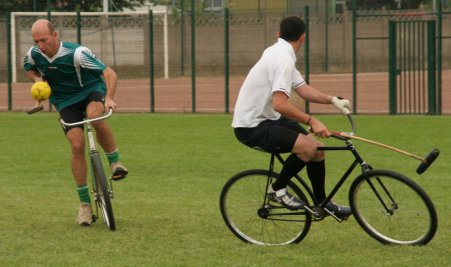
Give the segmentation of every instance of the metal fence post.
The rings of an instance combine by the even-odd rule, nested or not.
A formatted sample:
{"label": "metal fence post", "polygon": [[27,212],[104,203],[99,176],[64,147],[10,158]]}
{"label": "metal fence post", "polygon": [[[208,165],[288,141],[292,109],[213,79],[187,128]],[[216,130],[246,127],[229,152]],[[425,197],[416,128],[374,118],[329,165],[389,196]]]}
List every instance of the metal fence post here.
{"label": "metal fence post", "polygon": [[[50,21],[51,21],[51,1],[49,0],[47,0],[47,20]],[[52,106],[49,100],[48,103],[48,110],[51,111],[52,111]]]}
{"label": "metal fence post", "polygon": [[11,22],[11,14],[9,11],[7,14],[7,19],[6,23],[7,27],[7,70],[8,90],[8,111],[12,111],[12,53]]}
{"label": "metal fence post", "polygon": [[324,70],[327,74],[328,70],[328,65],[329,55],[328,57],[329,49],[328,45],[329,43],[329,5],[328,0],[325,0],[325,39],[324,58],[325,62],[324,63]]}
{"label": "metal fence post", "polygon": [[191,65],[191,69],[192,89],[192,113],[196,113],[196,71],[195,42],[195,0],[191,0],[191,56],[192,60]]}
{"label": "metal fence post", "polygon": [[[305,6],[304,8],[304,12],[305,32],[306,30],[305,37],[304,52],[305,76],[305,80],[308,85],[309,83],[309,65],[310,57],[309,38],[310,34],[309,33],[309,6]],[[310,113],[310,110],[309,101],[305,100],[305,109],[306,113]]]}
{"label": "metal fence post", "polygon": [[389,41],[388,39],[389,45],[389,114],[393,115],[397,113],[397,85],[396,87],[397,81],[397,49],[396,40],[397,36],[396,21],[389,21]]}
{"label": "metal fence post", "polygon": [[352,3],[352,99],[352,104],[353,114],[357,114],[357,73],[356,75],[357,69],[357,51],[356,53],[357,47],[356,33],[357,13],[357,0],[353,0]]}
{"label": "metal fence post", "polygon": [[150,110],[152,113],[155,112],[155,108],[154,93],[155,89],[154,82],[154,46],[153,41],[154,43],[153,36],[154,38],[153,27],[153,12],[150,8],[149,10],[148,19],[149,49],[149,67],[150,87]]}
{"label": "metal fence post", "polygon": [[437,92],[435,76],[436,76],[436,50],[435,33],[436,29],[435,25],[435,21],[427,21],[427,25],[428,29],[427,33],[428,35],[428,106],[429,114],[437,115]]}
{"label": "metal fence post", "polygon": [[47,20],[51,21],[51,0],[47,0],[47,5],[46,3],[47,9]]}
{"label": "metal fence post", "polygon": [[80,44],[81,44],[81,17],[80,12],[81,11],[77,10],[76,22],[77,28],[77,43]]}
{"label": "metal fence post", "polygon": [[438,2],[438,33],[437,48],[438,52],[437,57],[437,113],[439,116],[442,112],[442,106],[441,108],[442,102],[441,96],[442,90],[442,58],[443,54],[442,47],[442,41],[443,35],[442,30],[443,24],[443,9],[442,2],[441,0],[437,0]]}
{"label": "metal fence post", "polygon": [[225,113],[229,113],[229,9],[225,7],[224,12],[224,58],[225,78]]}
{"label": "metal fence post", "polygon": [[185,67],[184,62],[185,64],[185,13],[185,8],[184,10],[185,5],[184,0],[180,0],[180,6],[181,4],[180,11],[180,29],[181,37],[180,35],[181,40],[180,51],[180,59],[181,63],[180,70],[180,75],[183,76],[184,76],[185,72],[184,71]]}

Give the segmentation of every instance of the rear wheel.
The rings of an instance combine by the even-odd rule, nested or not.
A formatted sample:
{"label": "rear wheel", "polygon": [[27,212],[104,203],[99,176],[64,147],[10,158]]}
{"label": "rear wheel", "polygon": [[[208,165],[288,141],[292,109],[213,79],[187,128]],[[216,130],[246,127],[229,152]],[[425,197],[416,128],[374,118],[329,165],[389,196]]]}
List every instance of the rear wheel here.
{"label": "rear wheel", "polygon": [[360,226],[371,236],[382,243],[389,244],[412,245],[425,245],[434,237],[437,227],[437,218],[436,211],[432,202],[426,193],[414,182],[410,179],[396,172],[385,170],[371,170],[361,175],[353,182],[350,189],[349,200],[356,219]]}
{"label": "rear wheel", "polygon": [[[300,242],[307,234],[311,225],[311,215],[303,209],[295,210],[290,210],[277,203],[271,202],[267,199],[266,193],[269,178],[269,183],[277,178],[277,174],[271,174],[266,170],[248,170],[237,174],[228,181],[223,188],[220,197],[220,208],[223,219],[230,230],[242,241],[259,245],[283,245]],[[309,204],[302,191],[294,184],[290,182],[288,186],[288,191],[295,196]]]}
{"label": "rear wheel", "polygon": [[93,178],[93,182],[94,196],[97,206],[102,212],[102,216],[105,223],[110,230],[114,231],[116,228],[110,196],[110,192],[104,171],[98,152],[94,152],[96,153],[91,154],[91,158]]}

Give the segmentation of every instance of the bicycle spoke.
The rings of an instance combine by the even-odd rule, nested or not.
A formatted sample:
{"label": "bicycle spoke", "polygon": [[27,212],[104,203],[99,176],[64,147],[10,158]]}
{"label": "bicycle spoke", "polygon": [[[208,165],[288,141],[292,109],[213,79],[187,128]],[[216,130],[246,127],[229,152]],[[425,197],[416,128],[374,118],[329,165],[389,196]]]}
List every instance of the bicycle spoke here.
{"label": "bicycle spoke", "polygon": [[429,198],[423,190],[411,180],[406,177],[391,171],[375,170],[368,172],[366,176],[361,176],[355,180],[351,187],[350,196],[350,202],[355,214],[356,219],[365,231],[380,242],[406,245],[425,244],[431,240],[435,233],[437,225],[437,219],[435,209]]}
{"label": "bicycle spoke", "polygon": [[91,156],[92,170],[96,193],[95,191],[96,201],[98,206],[102,212],[103,220],[109,229],[113,231],[116,229],[114,217],[110,197],[110,193],[102,165],[98,153],[92,153]]}
{"label": "bicycle spoke", "polygon": [[[299,242],[307,233],[310,227],[311,221],[310,214],[300,210],[296,211],[291,211],[281,206],[269,204],[268,200],[262,198],[266,191],[268,178],[268,171],[255,170],[241,173],[234,177],[227,183],[222,192],[220,202],[222,215],[227,225],[232,232],[243,241],[261,245],[281,245]],[[306,199],[301,191],[291,183],[288,190],[301,199]]]}

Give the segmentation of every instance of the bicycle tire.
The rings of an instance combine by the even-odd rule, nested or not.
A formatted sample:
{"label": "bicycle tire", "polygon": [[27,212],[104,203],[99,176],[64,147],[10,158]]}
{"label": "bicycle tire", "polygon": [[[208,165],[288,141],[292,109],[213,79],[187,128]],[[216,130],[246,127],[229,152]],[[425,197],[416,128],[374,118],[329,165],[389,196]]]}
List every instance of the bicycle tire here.
{"label": "bicycle tire", "polygon": [[[437,216],[435,208],[429,197],[422,188],[410,179],[403,175],[389,170],[369,170],[366,174],[362,174],[354,180],[351,186],[349,194],[349,201],[355,217],[359,225],[372,237],[382,243],[387,244],[412,245],[426,245],[434,236],[437,229]],[[381,204],[385,202],[385,207]]]}
{"label": "bicycle tire", "polygon": [[[311,225],[311,214],[302,209],[294,211],[288,209],[278,204],[271,202],[271,206],[266,200],[266,192],[268,177],[272,179],[277,179],[278,174],[272,173],[271,176],[268,170],[247,170],[234,175],[224,186],[220,195],[220,210],[225,223],[234,235],[244,242],[260,245],[284,245],[294,243],[298,243],[305,237],[309,230]],[[308,201],[302,191],[291,181],[288,185],[288,190],[294,195],[308,204]]]}
{"label": "bicycle tire", "polygon": [[92,166],[93,180],[94,178],[93,187],[97,207],[101,208],[103,220],[107,227],[112,231],[116,230],[116,225],[111,202],[109,189],[106,178],[104,170],[98,152],[95,152],[90,154]]}

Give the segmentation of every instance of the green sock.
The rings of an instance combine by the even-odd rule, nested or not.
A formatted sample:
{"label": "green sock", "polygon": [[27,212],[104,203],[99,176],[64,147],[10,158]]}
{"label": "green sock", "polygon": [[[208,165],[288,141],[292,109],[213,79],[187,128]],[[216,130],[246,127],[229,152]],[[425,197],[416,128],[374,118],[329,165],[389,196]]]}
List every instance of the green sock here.
{"label": "green sock", "polygon": [[108,153],[106,153],[106,155],[108,159],[110,165],[115,162],[119,161],[119,154],[118,150],[115,150],[115,151]]}
{"label": "green sock", "polygon": [[77,190],[80,200],[80,202],[85,203],[91,203],[90,197],[89,194],[89,190],[87,185],[77,186]]}

